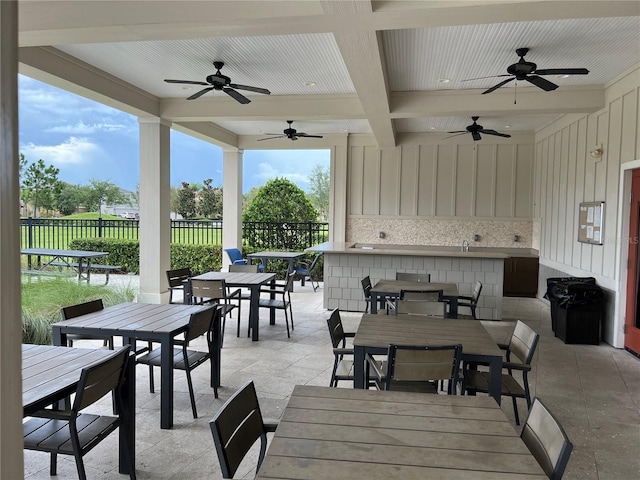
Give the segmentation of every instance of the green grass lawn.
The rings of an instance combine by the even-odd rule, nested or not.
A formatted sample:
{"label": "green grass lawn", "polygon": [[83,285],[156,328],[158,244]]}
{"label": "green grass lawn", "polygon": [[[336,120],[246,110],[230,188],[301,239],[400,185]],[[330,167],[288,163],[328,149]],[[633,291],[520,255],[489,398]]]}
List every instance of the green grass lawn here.
{"label": "green grass lawn", "polygon": [[132,301],[136,295],[131,287],[90,285],[79,283],[76,279],[52,278],[38,280],[24,281],[22,285],[22,307],[23,343],[46,344],[51,344],[52,340],[50,324],[62,320],[60,313],[62,307],[101,298],[106,307],[120,303]]}

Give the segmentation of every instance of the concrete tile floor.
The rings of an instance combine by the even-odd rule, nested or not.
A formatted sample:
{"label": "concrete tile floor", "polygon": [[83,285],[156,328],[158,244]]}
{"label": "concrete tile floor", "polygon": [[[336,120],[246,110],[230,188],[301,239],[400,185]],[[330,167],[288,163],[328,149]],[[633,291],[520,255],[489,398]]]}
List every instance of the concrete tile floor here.
{"label": "concrete tile floor", "polygon": [[[326,325],[327,311],[322,308],[322,290],[314,292],[308,284],[303,288],[296,282],[293,301],[295,331],[287,338],[282,312],[278,312],[277,323],[274,327],[262,319],[259,342],[252,342],[244,336],[235,338],[236,318],[228,319],[222,358],[222,386],[217,400],[208,384],[208,366],[198,368],[193,373],[199,419],[192,418],[185,378],[183,372],[176,372],[174,428],[166,431],[159,428],[159,393],[149,394],[147,367],[137,368],[137,478],[142,479],[188,479],[222,478],[208,424],[209,420],[238,386],[251,379],[255,382],[264,416],[270,418],[279,417],[295,384],[328,385],[333,358]],[[608,346],[566,345],[552,335],[548,305],[536,299],[504,298],[503,309],[505,319],[521,319],[542,335],[530,377],[532,392],[543,400],[558,417],[575,446],[564,478],[568,480],[634,480],[640,478],[640,360],[625,351]],[[88,479],[117,479],[128,478],[117,473],[117,435],[113,435],[85,457]],[[40,452],[25,452],[25,479],[57,478],[48,476],[48,455]],[[258,450],[257,444],[244,461],[235,478],[254,478]],[[74,461],[61,455],[58,460],[58,478],[77,478]],[[359,319],[356,312],[344,312],[343,321],[347,330],[355,330]],[[502,407],[509,418],[514,419],[511,403],[507,398]],[[97,406],[107,415],[112,405],[109,398]],[[246,336],[247,308],[243,308],[241,332]],[[526,403],[519,399],[521,417],[526,416]],[[497,339],[506,332],[495,329]]]}

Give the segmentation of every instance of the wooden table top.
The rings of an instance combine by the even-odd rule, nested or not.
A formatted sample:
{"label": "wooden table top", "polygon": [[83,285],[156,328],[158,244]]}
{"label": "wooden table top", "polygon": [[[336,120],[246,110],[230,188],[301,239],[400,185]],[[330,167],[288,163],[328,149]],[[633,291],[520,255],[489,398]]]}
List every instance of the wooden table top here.
{"label": "wooden table top", "polygon": [[414,315],[389,315],[363,314],[353,342],[354,347],[361,346],[379,348],[387,348],[389,344],[412,345],[436,345],[463,344],[463,353],[503,357],[502,352],[491,336],[480,322],[476,320],[444,319]]}
{"label": "wooden table top", "polygon": [[22,344],[22,373],[23,407],[25,416],[50,404],[55,400],[62,398],[67,393],[75,392],[80,376],[81,369],[95,362],[103,359],[113,354],[113,350],[97,349],[86,349],[40,345]]}
{"label": "wooden table top", "polygon": [[411,479],[520,480],[547,479],[544,473],[498,405],[488,397],[453,396],[307,386],[298,385],[294,389],[257,478],[336,479],[344,480],[377,479]]}
{"label": "wooden table top", "polygon": [[187,327],[191,314],[208,307],[177,304],[122,303],[105,309],[53,324],[52,327],[59,328],[69,327],[99,329],[110,335],[122,335],[133,332],[150,332],[159,334],[170,333]]}
{"label": "wooden table top", "polygon": [[195,280],[225,280],[225,283],[229,286],[247,286],[247,287],[265,284],[275,279],[275,273],[259,273],[237,272],[219,272],[213,271],[192,277]]}
{"label": "wooden table top", "polygon": [[381,279],[371,288],[371,293],[386,295],[400,295],[401,290],[443,290],[443,296],[452,297],[456,297],[459,295],[457,284],[451,283],[416,282],[412,281],[393,280]]}
{"label": "wooden table top", "polygon": [[100,258],[108,255],[108,252],[87,251],[77,250],[50,249],[40,248],[29,248],[27,249],[21,249],[21,254],[26,255],[57,256],[80,258]]}

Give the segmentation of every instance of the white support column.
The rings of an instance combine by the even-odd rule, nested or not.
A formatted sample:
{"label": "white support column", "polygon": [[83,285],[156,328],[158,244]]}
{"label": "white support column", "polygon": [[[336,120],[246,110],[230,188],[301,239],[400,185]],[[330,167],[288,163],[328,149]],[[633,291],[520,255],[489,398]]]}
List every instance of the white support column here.
{"label": "white support column", "polygon": [[[223,149],[223,249],[236,247],[241,248],[242,244],[242,211],[243,197],[242,193],[243,155],[243,150],[239,149]],[[229,264],[229,259],[223,250],[222,261],[222,265],[225,266]]]}
{"label": "white support column", "polygon": [[17,1],[0,1],[0,213],[2,220],[0,230],[0,323],[0,478],[5,479],[23,478],[22,401],[21,352],[22,327],[21,322],[20,247],[20,237],[18,161],[18,7]]}
{"label": "white support column", "polygon": [[140,292],[137,301],[145,303],[168,303],[168,289],[166,271],[170,269],[170,123],[156,117],[148,118],[139,118],[140,140]]}
{"label": "white support column", "polygon": [[329,241],[342,242],[346,241],[347,201],[348,161],[348,137],[345,135],[343,143],[336,144],[331,150],[330,169],[330,202],[328,219],[330,228]]}

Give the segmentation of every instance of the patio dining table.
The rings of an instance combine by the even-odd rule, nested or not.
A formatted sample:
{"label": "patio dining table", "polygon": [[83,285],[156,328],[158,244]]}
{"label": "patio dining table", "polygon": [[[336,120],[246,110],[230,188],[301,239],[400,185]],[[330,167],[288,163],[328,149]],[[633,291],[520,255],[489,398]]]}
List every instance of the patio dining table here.
{"label": "patio dining table", "polygon": [[[250,289],[250,301],[249,324],[251,328],[252,340],[259,341],[259,309],[260,289],[262,286],[275,281],[276,273],[258,273],[236,272],[221,272],[213,271],[192,277],[193,280],[224,280],[227,287],[241,287]],[[185,289],[184,302],[188,304],[191,303],[191,295],[188,282],[185,282]],[[270,317],[270,324],[275,325],[275,310],[271,308]]]}
{"label": "patio dining table", "polygon": [[436,395],[403,392],[362,390],[296,385],[257,476],[258,480],[276,478],[357,480],[362,479],[384,480],[388,479],[419,480],[432,478],[442,480],[462,479],[469,480],[542,480],[548,478],[498,405],[487,397]]}
{"label": "patio dining table", "polygon": [[[57,266],[55,267],[65,266],[77,270],[78,274],[78,280],[86,279],[88,284],[90,280],[91,260],[106,257],[108,252],[87,251],[79,250],[60,249],[38,248],[21,249],[21,255],[27,255],[28,271],[33,271],[32,256],[36,256],[36,266],[37,270],[41,270],[48,266]],[[49,257],[49,260],[43,261],[41,257]],[[83,278],[83,271],[87,272]]]}
{"label": "patio dining table", "polygon": [[293,271],[295,261],[305,256],[305,252],[294,252],[272,251],[262,251],[254,253],[245,255],[250,259],[259,259],[262,264],[266,265],[268,260],[284,260],[288,262],[288,272]]}
{"label": "patio dining table", "polygon": [[[84,349],[59,346],[22,344],[22,390],[23,416],[26,417],[75,393],[82,369],[111,355],[114,351],[102,349]],[[127,474],[129,470],[125,445],[128,445],[131,461],[135,466],[135,362],[129,362],[127,373],[123,386],[123,410],[121,414],[123,428],[119,428],[119,473]]]}
{"label": "patio dining table", "polygon": [[390,344],[407,345],[441,345],[462,344],[462,360],[472,362],[488,362],[490,375],[489,393],[499,405],[501,401],[501,386],[503,353],[494,340],[481,323],[476,320],[444,319],[414,315],[385,315],[363,314],[353,342],[354,350],[354,387],[361,389],[368,384],[368,371],[365,358],[367,354],[379,355],[386,354]]}
{"label": "patio dining table", "polygon": [[[188,326],[191,314],[208,307],[168,304],[122,303],[102,310],[52,324],[54,345],[67,345],[67,334],[85,334],[102,337],[119,336],[123,338],[123,343],[135,346],[136,340],[159,342],[162,348],[161,365],[160,420],[161,429],[170,429],[173,425],[173,354],[175,337],[185,332]],[[213,349],[216,357],[211,359],[211,387],[220,386],[220,318],[215,314],[214,321]]]}

